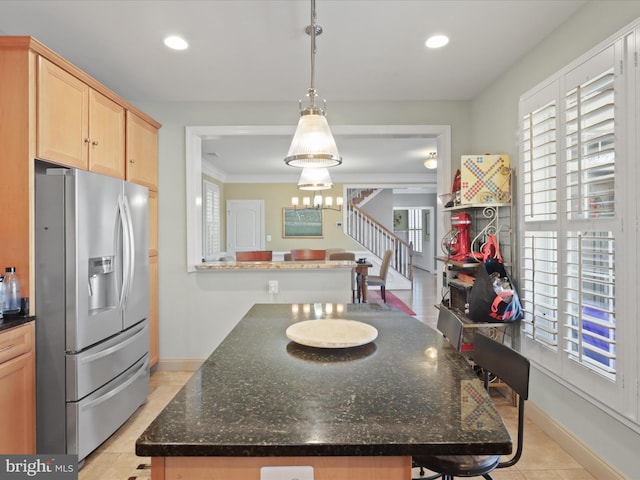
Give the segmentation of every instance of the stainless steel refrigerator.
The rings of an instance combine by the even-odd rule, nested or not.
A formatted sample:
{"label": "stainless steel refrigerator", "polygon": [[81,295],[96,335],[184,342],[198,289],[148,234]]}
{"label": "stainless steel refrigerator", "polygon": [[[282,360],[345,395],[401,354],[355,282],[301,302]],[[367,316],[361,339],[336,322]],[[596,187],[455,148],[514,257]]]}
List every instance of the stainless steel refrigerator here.
{"label": "stainless steel refrigerator", "polygon": [[147,398],[149,390],[149,352],[148,225],[148,188],[114,178],[76,169],[48,168],[38,165],[35,177],[35,219],[36,401],[37,453],[77,454],[80,462],[120,427]]}

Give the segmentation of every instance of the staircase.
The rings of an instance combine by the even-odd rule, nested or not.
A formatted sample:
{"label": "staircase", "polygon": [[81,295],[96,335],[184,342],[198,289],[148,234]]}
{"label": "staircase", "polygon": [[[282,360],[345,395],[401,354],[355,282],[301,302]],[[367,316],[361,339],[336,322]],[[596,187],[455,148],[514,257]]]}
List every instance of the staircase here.
{"label": "staircase", "polygon": [[366,199],[370,197],[375,193],[375,189],[350,189],[348,197],[345,232],[370,252],[381,259],[387,250],[393,250],[392,258],[390,266],[402,276],[410,281],[412,286],[413,275],[412,264],[413,248],[412,244],[405,242],[393,232],[362,210],[359,205],[365,203]]}

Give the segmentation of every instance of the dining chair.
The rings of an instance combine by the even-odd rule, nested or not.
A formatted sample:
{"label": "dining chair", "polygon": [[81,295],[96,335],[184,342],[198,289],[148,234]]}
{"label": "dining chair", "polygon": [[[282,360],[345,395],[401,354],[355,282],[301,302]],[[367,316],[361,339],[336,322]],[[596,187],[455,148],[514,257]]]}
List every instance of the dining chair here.
{"label": "dining chair", "polygon": [[501,455],[429,455],[413,457],[413,466],[421,468],[419,480],[427,480],[422,476],[425,468],[438,473],[428,479],[441,478],[445,480],[451,480],[455,477],[482,477],[488,480],[494,480],[490,473],[497,468],[506,468],[515,465],[520,459],[523,448],[524,422],[524,411],[525,401],[528,397],[529,385],[530,362],[527,358],[505,345],[482,334],[477,332],[474,339],[473,362],[484,369],[484,386],[488,390],[489,382],[489,371],[507,385],[519,396],[518,407],[518,419],[517,442],[515,454],[511,458],[501,462]]}
{"label": "dining chair", "polygon": [[336,260],[355,261],[355,253],[351,252],[332,252],[334,253],[330,253],[328,259],[331,260]]}
{"label": "dining chair", "polygon": [[291,250],[291,259],[294,261],[311,261],[326,260],[326,250],[300,249]]}
{"label": "dining chair", "polygon": [[386,280],[389,266],[392,254],[392,250],[387,250],[384,255],[382,261],[379,273],[378,275],[369,275],[367,278],[367,286],[380,286],[381,297],[382,297],[384,303],[386,303]]}
{"label": "dining chair", "polygon": [[452,311],[442,305],[439,310],[436,327],[457,351],[461,351],[463,339],[463,321]]}
{"label": "dining chair", "polygon": [[272,261],[272,251],[237,251],[236,254],[236,261],[240,262],[249,261]]}
{"label": "dining chair", "polygon": [[[332,255],[335,253],[341,253],[345,252],[345,248],[328,248],[325,250],[326,254],[326,259],[329,260],[331,255]],[[350,253],[348,252],[346,252],[346,253]]]}
{"label": "dining chair", "polygon": [[[328,254],[328,260],[332,260],[355,261],[355,253],[351,252],[340,251],[338,252],[332,252]],[[352,270],[351,288],[352,290],[352,303],[355,303],[355,299],[358,286],[360,282],[360,275],[356,272],[355,267]]]}

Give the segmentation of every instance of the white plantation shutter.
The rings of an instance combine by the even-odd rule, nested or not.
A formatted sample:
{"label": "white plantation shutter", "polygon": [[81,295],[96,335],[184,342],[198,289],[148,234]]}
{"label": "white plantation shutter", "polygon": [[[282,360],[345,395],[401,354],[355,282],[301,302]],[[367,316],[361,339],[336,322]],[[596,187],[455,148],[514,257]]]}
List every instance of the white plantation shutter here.
{"label": "white plantation shutter", "polygon": [[615,199],[616,177],[616,76],[614,72],[616,52],[612,45],[566,75],[564,89],[564,178],[567,184],[561,193],[565,196],[566,214],[561,230],[565,252],[563,260],[563,351],[570,360],[612,381],[617,379],[615,333],[616,313],[615,290],[615,238],[622,234]]}
{"label": "white plantation shutter", "polygon": [[588,218],[596,218],[604,216],[613,216],[615,212],[614,195],[615,126],[614,103],[614,75],[612,66],[593,79],[578,85],[567,92],[565,99],[565,130],[567,189],[567,213],[569,219]]}
{"label": "white plantation shutter", "polygon": [[220,207],[220,188],[215,184],[203,179],[203,206],[202,210],[203,214],[203,256],[207,261],[216,259],[217,255],[221,250]]}
{"label": "white plantation shutter", "polygon": [[525,232],[521,290],[521,298],[525,306],[523,322],[523,331],[526,336],[555,351],[558,346],[558,302],[559,298],[558,257],[557,232]]}
{"label": "white plantation shutter", "polygon": [[615,286],[614,239],[611,232],[568,232],[567,241],[565,306],[565,350],[570,359],[610,379],[615,379],[616,369],[615,300]]}
{"label": "white plantation shutter", "polygon": [[408,241],[413,243],[413,248],[414,252],[423,252],[423,209],[410,208],[408,211]]}
{"label": "white plantation shutter", "polygon": [[556,138],[557,110],[556,102],[552,100],[540,108],[526,113],[522,119],[522,173],[524,177],[524,190],[523,195],[524,213],[526,221],[541,220],[555,220],[557,213],[557,171],[556,156],[557,142]]}
{"label": "white plantation shutter", "polygon": [[[594,395],[598,400],[619,411],[625,403],[624,383],[621,373],[618,315],[619,304],[616,269],[634,269],[633,263],[622,263],[615,257],[621,238],[633,244],[637,231],[623,233],[619,196],[621,182],[633,182],[633,178],[624,179],[622,167],[616,163],[624,134],[620,112],[625,91],[620,73],[621,44],[619,40],[521,99],[520,172],[519,198],[521,235],[520,294],[524,311],[522,324],[523,348],[531,358],[568,383]],[[628,162],[626,171],[635,172]]]}

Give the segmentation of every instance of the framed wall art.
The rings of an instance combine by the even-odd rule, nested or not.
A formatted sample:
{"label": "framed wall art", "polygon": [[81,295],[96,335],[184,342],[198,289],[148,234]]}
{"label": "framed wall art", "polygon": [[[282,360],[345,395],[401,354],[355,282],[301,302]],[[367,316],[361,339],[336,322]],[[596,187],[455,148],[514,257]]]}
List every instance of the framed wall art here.
{"label": "framed wall art", "polygon": [[408,224],[408,210],[393,210],[393,221],[394,231],[406,231],[409,229]]}
{"label": "framed wall art", "polygon": [[285,207],[283,210],[283,238],[323,238],[323,210],[313,208],[307,209],[294,209]]}

